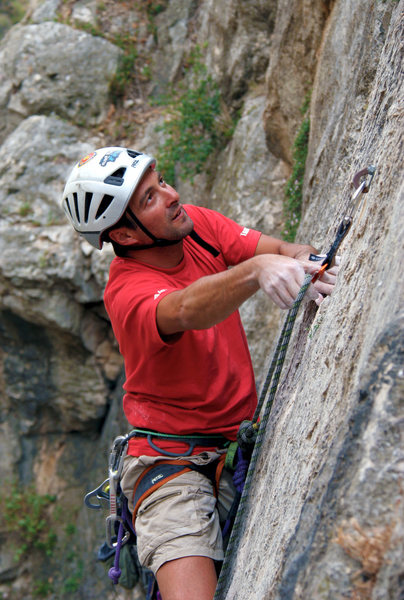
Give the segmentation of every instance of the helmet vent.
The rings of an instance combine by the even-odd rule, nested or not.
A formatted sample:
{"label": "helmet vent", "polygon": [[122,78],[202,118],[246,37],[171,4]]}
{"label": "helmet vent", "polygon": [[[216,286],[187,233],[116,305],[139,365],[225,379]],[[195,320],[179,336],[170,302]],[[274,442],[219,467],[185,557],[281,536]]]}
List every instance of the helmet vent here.
{"label": "helmet vent", "polygon": [[114,172],[113,174],[107,177],[104,181],[104,183],[110,184],[112,185],[121,186],[124,182],[123,178],[126,170],[126,168],[122,167]]}
{"label": "helmet vent", "polygon": [[95,218],[96,220],[102,216],[108,208],[113,200],[114,198],[113,196],[105,194],[102,199],[98,208]]}
{"label": "helmet vent", "polygon": [[127,153],[131,158],[135,158],[140,155],[142,154],[139,152],[137,152],[133,150],[127,149]]}
{"label": "helmet vent", "polygon": [[85,223],[88,223],[89,214],[91,203],[93,196],[94,195],[90,192],[86,192],[85,195],[85,204],[84,211],[85,209],[84,219]]}
{"label": "helmet vent", "polygon": [[72,219],[73,217],[72,213],[69,202],[67,196],[65,199],[65,204],[69,213],[71,217]]}
{"label": "helmet vent", "polygon": [[78,197],[76,192],[74,192],[73,195],[75,212],[77,221],[80,223],[80,215],[78,205]]}
{"label": "helmet vent", "polygon": [[121,167],[113,173],[113,176],[119,178],[123,179],[126,169],[125,167]]}

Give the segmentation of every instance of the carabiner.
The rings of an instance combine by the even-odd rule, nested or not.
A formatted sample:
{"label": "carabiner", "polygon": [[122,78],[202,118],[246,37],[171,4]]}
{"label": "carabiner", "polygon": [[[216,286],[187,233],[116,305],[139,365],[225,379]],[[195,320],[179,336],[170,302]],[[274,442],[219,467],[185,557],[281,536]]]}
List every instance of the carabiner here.
{"label": "carabiner", "polygon": [[[357,172],[354,176],[352,183],[355,189],[355,191],[351,199],[352,205],[350,214],[348,218],[352,219],[354,212],[356,211],[359,200],[361,193],[368,193],[376,170],[375,165],[371,165]],[[363,179],[361,178],[366,177]]]}
{"label": "carabiner", "polygon": [[123,462],[127,452],[127,436],[119,436],[114,440],[110,454],[109,461],[109,476],[113,475],[118,481],[122,472]]}
{"label": "carabiner", "polygon": [[122,518],[116,515],[111,515],[106,518],[106,539],[107,545],[111,548],[116,548],[117,544],[117,541],[113,541],[117,534],[115,530],[115,523],[119,523],[123,528],[125,532],[122,539],[122,546],[129,540],[130,536],[130,531],[126,527],[124,522]]}

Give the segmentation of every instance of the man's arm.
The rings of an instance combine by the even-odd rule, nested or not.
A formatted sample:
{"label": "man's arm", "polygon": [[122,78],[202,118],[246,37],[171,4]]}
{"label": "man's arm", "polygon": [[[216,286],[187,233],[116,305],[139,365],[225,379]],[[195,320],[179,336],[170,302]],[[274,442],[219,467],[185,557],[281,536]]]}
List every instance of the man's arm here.
{"label": "man's arm", "polygon": [[[314,247],[310,245],[297,244],[287,242],[262,234],[258,242],[255,255],[270,253],[275,253],[293,258],[299,260],[307,272],[313,272],[306,267],[310,261],[308,260],[311,253],[319,255],[319,251]],[[324,273],[314,284],[315,290],[321,294],[326,295],[331,294],[335,284],[338,271],[338,267],[333,266]],[[317,265],[321,264],[317,261]]]}
{"label": "man's arm", "polygon": [[255,256],[223,272],[203,277],[183,289],[170,293],[160,301],[157,310],[157,323],[160,333],[163,337],[172,335],[190,329],[203,329],[208,328],[224,320],[260,288],[280,307],[284,309],[290,308],[299,291],[304,279],[305,272],[315,273],[319,267],[317,263],[296,260],[290,257],[281,255],[264,253]]}

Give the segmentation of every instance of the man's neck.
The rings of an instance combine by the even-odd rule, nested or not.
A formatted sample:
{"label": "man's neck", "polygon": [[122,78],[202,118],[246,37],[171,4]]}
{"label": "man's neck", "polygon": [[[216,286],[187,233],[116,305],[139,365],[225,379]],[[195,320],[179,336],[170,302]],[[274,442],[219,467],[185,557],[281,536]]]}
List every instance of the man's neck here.
{"label": "man's neck", "polygon": [[137,260],[143,263],[160,268],[164,268],[168,269],[177,266],[181,261],[184,255],[183,248],[183,240],[180,240],[177,244],[169,246],[157,247],[153,247],[148,249],[130,250],[127,255],[129,257]]}

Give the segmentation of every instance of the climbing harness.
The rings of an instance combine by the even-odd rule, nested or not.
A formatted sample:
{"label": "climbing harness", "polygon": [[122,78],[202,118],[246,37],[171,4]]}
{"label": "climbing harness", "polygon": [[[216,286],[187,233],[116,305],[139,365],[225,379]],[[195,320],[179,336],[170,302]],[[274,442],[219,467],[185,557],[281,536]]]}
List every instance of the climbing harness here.
{"label": "climbing harness", "polygon": [[[121,574],[119,564],[121,548],[137,543],[134,527],[136,511],[143,500],[170,479],[190,470],[197,470],[209,478],[216,491],[223,466],[234,470],[233,481],[236,488],[235,498],[222,531],[224,545],[227,549],[221,569],[214,600],[223,600],[228,584],[227,578],[230,571],[232,556],[237,548],[242,530],[242,523],[254,471],[260,453],[266,427],[275,397],[291,335],[298,311],[309,285],[314,282],[331,266],[342,241],[349,230],[362,193],[368,192],[375,172],[375,166],[370,166],[356,173],[353,180],[355,191],[351,199],[350,211],[341,221],[334,240],[325,257],[311,254],[310,260],[321,261],[320,269],[314,276],[307,274],[295,302],[287,314],[252,420],[241,422],[236,442],[231,442],[219,434],[213,436],[198,433],[191,435],[174,435],[136,428],[124,436],[118,436],[113,443],[109,460],[109,477],[99,486],[84,497],[86,506],[93,509],[109,506],[109,515],[106,520],[106,546],[103,553],[115,559],[108,575],[116,585]],[[129,440],[134,437],[145,437],[152,448],[159,453],[168,457],[167,461],[159,461],[144,471],[137,481],[133,497],[134,511],[132,523],[126,499],[120,487],[121,474]],[[214,463],[202,467],[186,460],[197,446],[222,448],[227,451]],[[166,451],[154,442],[154,438],[178,441],[188,444],[188,449],[180,454]],[[153,575],[149,570],[143,569],[147,585],[147,600],[157,600],[161,598]],[[213,255],[216,250],[210,245],[208,249]],[[137,563],[138,570],[142,572],[142,567]],[[138,561],[135,551],[133,559]]]}
{"label": "climbing harness", "polygon": [[182,474],[187,472],[194,471],[201,473],[211,481],[215,496],[218,497],[219,481],[224,466],[225,458],[224,454],[217,459],[205,465],[199,465],[187,460],[178,458],[174,461],[158,461],[144,470],[137,480],[134,488],[132,504],[133,504],[133,515],[132,520],[134,526],[138,509],[143,501],[163,485],[169,481]]}
{"label": "climbing harness", "polygon": [[300,305],[310,284],[316,281],[331,266],[339,247],[349,230],[353,220],[353,216],[358,207],[360,194],[368,192],[375,172],[375,167],[371,165],[355,174],[352,182],[355,190],[350,202],[351,206],[349,212],[342,220],[338,228],[333,242],[325,257],[316,255],[310,255],[311,260],[322,261],[319,271],[314,276],[307,274],[293,306],[288,312],[264,383],[262,388],[256,410],[251,422],[246,421],[241,424],[239,434],[240,446],[251,443],[253,447],[249,464],[238,507],[214,596],[214,600],[224,600],[228,584],[228,577],[231,566],[232,557],[236,550],[241,536],[243,519],[246,509],[249,492],[252,482],[253,475],[263,442],[266,427],[273,404],[292,331]]}
{"label": "climbing harness", "polygon": [[[225,449],[230,445],[229,440],[220,434],[202,434],[180,435],[167,434],[145,429],[136,428],[124,436],[118,436],[114,441],[110,453],[108,467],[109,477],[85,496],[84,503],[89,508],[94,509],[109,508],[109,514],[106,518],[106,541],[99,550],[98,557],[102,562],[114,561],[107,574],[114,584],[120,584],[131,589],[141,578],[146,594],[146,600],[159,600],[160,596],[153,573],[148,569],[141,567],[136,553],[136,542],[135,521],[138,508],[147,497],[168,481],[182,474],[193,470],[201,473],[211,481],[215,496],[217,496],[220,478],[226,458],[225,452],[217,460],[205,465],[197,465],[185,458],[191,455],[195,447],[218,448]],[[145,437],[150,446],[160,454],[167,456],[167,460],[158,461],[142,472],[135,485],[132,501],[134,511],[129,511],[127,499],[124,495],[120,486],[123,464],[127,451],[129,440],[135,437]],[[154,438],[175,441],[188,444],[189,448],[180,454],[168,451],[156,445]],[[124,574],[120,566],[122,549],[124,556]]]}

